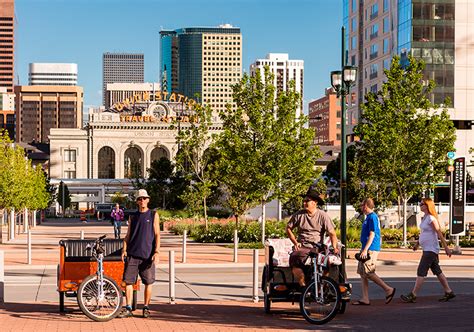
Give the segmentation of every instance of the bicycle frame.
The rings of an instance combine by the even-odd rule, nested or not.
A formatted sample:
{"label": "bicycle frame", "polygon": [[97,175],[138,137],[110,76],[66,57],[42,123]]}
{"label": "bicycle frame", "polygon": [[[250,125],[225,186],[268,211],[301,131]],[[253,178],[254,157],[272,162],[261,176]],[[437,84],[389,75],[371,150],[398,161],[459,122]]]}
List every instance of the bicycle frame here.
{"label": "bicycle frame", "polygon": [[99,253],[99,254],[97,257],[97,261],[98,265],[97,272],[96,272],[99,283],[98,284],[98,294],[99,300],[103,300],[105,296],[104,294],[103,287],[103,274],[104,276],[103,269],[103,253]]}
{"label": "bicycle frame", "polygon": [[105,238],[105,236],[104,236],[97,239],[92,248],[92,255],[97,261],[97,269],[96,273],[98,280],[98,299],[102,301],[105,297],[105,296],[103,288],[104,282],[103,283],[104,276],[103,263],[104,253],[103,242],[103,238]]}
{"label": "bicycle frame", "polygon": [[323,298],[323,289],[322,285],[320,281],[323,274],[323,265],[328,263],[327,262],[327,256],[323,258],[319,252],[317,255],[311,258],[312,263],[313,277],[315,281],[314,286],[314,290],[315,298],[319,300],[321,298]]}

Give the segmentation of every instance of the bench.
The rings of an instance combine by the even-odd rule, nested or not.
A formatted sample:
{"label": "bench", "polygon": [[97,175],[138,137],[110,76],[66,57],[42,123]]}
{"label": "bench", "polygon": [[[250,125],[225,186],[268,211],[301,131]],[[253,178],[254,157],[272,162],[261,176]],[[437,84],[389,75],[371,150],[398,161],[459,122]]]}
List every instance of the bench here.
{"label": "bench", "polygon": [[[95,239],[86,239],[82,240],[74,239],[68,239],[59,241],[60,249],[60,256],[59,263],[57,267],[57,290],[59,293],[59,306],[60,312],[64,312],[64,297],[76,297],[78,288],[82,281],[88,276],[96,273],[97,269],[97,262],[91,255],[90,251],[86,249],[88,245],[93,246]],[[123,246],[123,240],[117,239],[104,239],[104,245],[105,249],[103,266],[104,270],[104,274],[112,278],[124,289],[122,282],[124,267],[121,257],[121,253]],[[137,291],[140,285],[138,281],[134,286],[133,302],[135,308],[136,302]]]}

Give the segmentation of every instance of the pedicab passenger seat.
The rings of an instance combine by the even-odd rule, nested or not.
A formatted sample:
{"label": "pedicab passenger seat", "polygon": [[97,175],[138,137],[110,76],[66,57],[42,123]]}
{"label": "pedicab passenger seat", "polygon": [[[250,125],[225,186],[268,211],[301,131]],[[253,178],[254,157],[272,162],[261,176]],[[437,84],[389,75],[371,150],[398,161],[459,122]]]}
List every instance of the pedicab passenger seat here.
{"label": "pedicab passenger seat", "polygon": [[265,260],[266,264],[265,271],[265,280],[262,280],[262,288],[265,282],[270,282],[272,286],[279,285],[284,285],[288,286],[290,283],[294,283],[293,277],[289,263],[290,254],[293,250],[293,244],[289,238],[285,238],[283,239],[267,239],[265,243]]}
{"label": "pedicab passenger seat", "polygon": [[[91,248],[96,240],[88,240],[68,239],[66,240],[61,240],[59,243],[63,249],[65,253],[61,255],[64,257],[64,262],[90,262],[95,260],[91,254],[91,250],[87,250],[88,244]],[[121,253],[123,246],[123,240],[117,239],[104,239],[104,244],[105,250],[104,257],[104,261],[121,261]]]}
{"label": "pedicab passenger seat", "polygon": [[268,253],[268,258],[267,262],[270,263],[270,258],[272,266],[277,267],[289,267],[289,261],[290,253],[292,252],[293,244],[289,238],[285,238],[283,239],[267,239],[266,242],[265,248]]}

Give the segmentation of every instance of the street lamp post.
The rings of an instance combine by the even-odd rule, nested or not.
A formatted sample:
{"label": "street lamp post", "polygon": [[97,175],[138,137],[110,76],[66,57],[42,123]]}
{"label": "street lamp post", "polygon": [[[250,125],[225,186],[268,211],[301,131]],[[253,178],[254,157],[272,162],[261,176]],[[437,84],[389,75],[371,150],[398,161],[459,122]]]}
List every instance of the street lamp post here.
{"label": "street lamp post", "polygon": [[345,27],[343,26],[341,30],[342,47],[341,52],[341,71],[331,71],[331,84],[341,101],[341,145],[340,186],[341,190],[340,201],[340,215],[341,241],[343,245],[341,255],[343,264],[342,264],[345,275],[346,237],[347,218],[346,214],[347,198],[347,172],[346,149],[346,97],[350,91],[350,87],[355,83],[357,74],[357,68],[352,66],[347,66],[345,46]]}

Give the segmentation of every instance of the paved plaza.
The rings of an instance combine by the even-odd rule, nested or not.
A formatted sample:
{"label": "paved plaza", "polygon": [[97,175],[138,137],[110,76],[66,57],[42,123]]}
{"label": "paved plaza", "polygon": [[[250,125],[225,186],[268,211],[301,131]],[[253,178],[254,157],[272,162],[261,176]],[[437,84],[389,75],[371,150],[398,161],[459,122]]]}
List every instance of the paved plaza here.
{"label": "paved plaza", "polygon": [[[93,238],[105,233],[113,238],[113,227],[107,222],[94,221],[84,224],[74,220],[54,220],[44,222],[32,230],[32,265],[27,264],[25,233],[6,244],[0,245],[5,257],[5,307],[0,310],[0,331],[97,331],[200,330],[352,330],[383,329],[389,331],[399,331],[403,329],[441,331],[456,329],[460,331],[473,331],[474,283],[474,249],[464,249],[462,255],[448,257],[441,255],[441,266],[458,296],[451,302],[441,303],[436,300],[443,291],[434,277],[428,278],[416,304],[406,304],[401,302],[398,295],[410,291],[414,281],[420,252],[414,253],[410,250],[394,249],[383,250],[380,256],[381,264],[378,270],[385,281],[397,287],[397,294],[392,304],[384,305],[384,294],[376,287],[370,286],[371,305],[364,307],[348,306],[346,312],[324,326],[311,326],[302,317],[297,303],[273,303],[272,314],[264,314],[262,301],[252,303],[252,250],[239,250],[238,263],[233,263],[233,249],[225,245],[206,245],[188,241],[186,263],[181,263],[181,237],[168,233],[162,233],[162,244],[160,262],[157,267],[157,281],[153,293],[150,319],[141,319],[142,294],[139,294],[139,310],[135,311],[136,316],[128,319],[117,319],[104,323],[93,322],[83,315],[74,298],[66,298],[66,313],[59,313],[56,286],[56,268],[59,258],[59,239],[79,237],[82,229],[86,238]],[[168,254],[170,250],[176,251],[176,304],[168,304]],[[350,281],[354,286],[353,299],[357,299],[360,294],[359,280],[355,273],[356,261],[347,259],[347,270]],[[264,252],[260,250],[259,260],[260,274],[264,261]],[[353,257],[355,250],[349,250],[349,256]]]}

